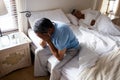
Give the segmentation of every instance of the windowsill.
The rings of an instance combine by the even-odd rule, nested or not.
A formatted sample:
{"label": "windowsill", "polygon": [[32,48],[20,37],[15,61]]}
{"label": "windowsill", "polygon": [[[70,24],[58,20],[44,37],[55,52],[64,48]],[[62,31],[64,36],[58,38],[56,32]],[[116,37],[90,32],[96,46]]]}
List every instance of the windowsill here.
{"label": "windowsill", "polygon": [[18,28],[17,30],[8,31],[6,32],[2,32],[2,36],[7,35],[14,32],[18,32]]}

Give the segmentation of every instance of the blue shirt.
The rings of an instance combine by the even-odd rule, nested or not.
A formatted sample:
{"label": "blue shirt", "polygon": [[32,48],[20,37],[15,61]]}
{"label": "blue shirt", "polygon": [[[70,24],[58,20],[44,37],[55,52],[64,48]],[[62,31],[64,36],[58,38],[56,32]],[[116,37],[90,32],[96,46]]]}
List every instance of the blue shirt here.
{"label": "blue shirt", "polygon": [[52,35],[51,39],[54,45],[58,50],[62,50],[66,48],[67,49],[78,48],[79,47],[79,43],[77,39],[70,28],[69,27],[69,26],[65,24],[60,22],[56,22],[54,26],[55,28],[54,33]]}

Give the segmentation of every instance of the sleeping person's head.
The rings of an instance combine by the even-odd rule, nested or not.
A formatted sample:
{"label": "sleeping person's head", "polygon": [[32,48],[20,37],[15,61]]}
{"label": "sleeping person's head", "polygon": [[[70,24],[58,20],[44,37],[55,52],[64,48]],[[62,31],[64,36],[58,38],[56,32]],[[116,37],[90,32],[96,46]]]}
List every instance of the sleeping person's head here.
{"label": "sleeping person's head", "polygon": [[[70,13],[73,15],[78,19],[81,20],[79,19],[83,19],[87,18],[87,20],[90,19],[84,16],[87,14],[80,13],[82,12],[76,9],[72,9],[74,10]],[[95,23],[96,22],[94,18],[89,22],[91,23],[86,25],[90,25],[93,26]]]}
{"label": "sleeping person's head", "polygon": [[72,9],[74,10],[70,13],[79,19],[84,19],[84,14],[80,13],[82,12],[76,9]]}

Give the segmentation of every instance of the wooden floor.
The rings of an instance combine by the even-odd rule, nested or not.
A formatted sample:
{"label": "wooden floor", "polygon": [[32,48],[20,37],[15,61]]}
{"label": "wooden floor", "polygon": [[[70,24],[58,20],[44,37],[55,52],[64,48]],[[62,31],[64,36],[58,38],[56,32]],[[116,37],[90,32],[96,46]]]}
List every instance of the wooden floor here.
{"label": "wooden floor", "polygon": [[9,74],[1,78],[0,79],[1,80],[49,80],[49,76],[45,77],[39,77],[35,78],[34,75],[34,71],[33,73],[34,69],[33,71],[33,66],[28,67],[23,69],[17,70],[13,72],[12,72]]}

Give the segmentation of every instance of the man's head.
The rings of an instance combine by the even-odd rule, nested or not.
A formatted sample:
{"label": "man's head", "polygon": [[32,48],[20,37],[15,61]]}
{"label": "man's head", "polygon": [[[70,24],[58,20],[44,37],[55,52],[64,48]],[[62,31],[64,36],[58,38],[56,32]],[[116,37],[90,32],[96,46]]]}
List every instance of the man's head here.
{"label": "man's head", "polygon": [[49,36],[53,33],[54,27],[54,26],[52,22],[48,19],[47,18],[43,18],[41,19],[36,21],[33,29],[36,34],[41,36],[38,36],[42,38],[44,37],[42,36],[49,35]]}
{"label": "man's head", "polygon": [[72,9],[74,10],[70,13],[72,14],[79,19],[83,18],[83,14],[78,10],[76,9]]}

